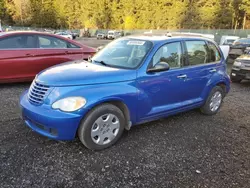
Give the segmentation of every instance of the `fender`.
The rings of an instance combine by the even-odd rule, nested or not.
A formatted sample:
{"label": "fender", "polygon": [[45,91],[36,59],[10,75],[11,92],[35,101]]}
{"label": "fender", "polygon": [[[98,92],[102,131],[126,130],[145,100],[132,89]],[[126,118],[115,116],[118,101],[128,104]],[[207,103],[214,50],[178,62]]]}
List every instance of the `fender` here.
{"label": "fender", "polygon": [[48,104],[53,104],[57,100],[59,100],[69,96],[83,96],[87,102],[85,106],[81,109],[74,113],[80,114],[83,116],[90,110],[96,106],[102,103],[114,101],[119,101],[125,104],[129,110],[130,116],[130,120],[134,125],[136,122],[138,97],[138,91],[135,85],[135,81],[133,80],[131,81],[105,84],[91,85],[79,86],[61,87],[57,87],[53,89],[53,90],[45,101]]}
{"label": "fender", "polygon": [[229,76],[222,71],[220,71],[218,72],[211,77],[207,83],[207,84],[202,94],[202,97],[204,101],[205,101],[208,96],[210,93],[210,92],[216,85],[223,84],[226,86],[226,93],[228,93],[230,89],[230,81]]}

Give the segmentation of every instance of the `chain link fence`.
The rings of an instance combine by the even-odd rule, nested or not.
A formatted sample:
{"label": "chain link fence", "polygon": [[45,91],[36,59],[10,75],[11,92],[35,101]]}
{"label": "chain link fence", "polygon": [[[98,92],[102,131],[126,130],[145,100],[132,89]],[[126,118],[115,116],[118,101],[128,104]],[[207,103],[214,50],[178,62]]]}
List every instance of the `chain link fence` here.
{"label": "chain link fence", "polygon": [[[242,30],[244,29],[239,29],[235,30],[231,29],[186,29],[166,30],[149,30],[151,29],[143,30],[125,30],[117,29],[117,31],[123,31],[123,32],[125,36],[129,35],[138,34],[142,34],[145,32],[151,32],[154,34],[165,34],[169,32],[174,32],[193,33],[206,34],[210,34],[214,35],[214,40],[218,43],[223,35],[234,36],[240,36],[238,37],[245,38],[250,37],[250,29]],[[33,30],[38,31],[55,33],[59,31],[68,30],[70,29],[57,29],[57,30],[49,28],[40,28],[28,27],[6,26],[2,26],[3,30],[6,31],[20,31],[20,30],[24,31]],[[108,33],[109,30],[112,30],[110,29],[88,29],[87,32],[89,33],[88,37],[94,37],[99,33]],[[84,36],[83,33],[85,33],[87,29],[75,29],[69,31],[79,33],[80,37]]]}

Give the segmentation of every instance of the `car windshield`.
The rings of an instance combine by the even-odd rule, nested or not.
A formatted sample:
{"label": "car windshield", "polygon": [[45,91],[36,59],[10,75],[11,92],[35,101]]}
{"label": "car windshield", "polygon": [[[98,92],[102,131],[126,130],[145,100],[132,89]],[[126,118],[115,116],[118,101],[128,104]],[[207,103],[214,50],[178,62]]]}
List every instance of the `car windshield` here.
{"label": "car windshield", "polygon": [[250,39],[246,38],[247,39],[239,39],[234,42],[236,43],[249,44],[250,44]]}
{"label": "car windshield", "polygon": [[225,42],[225,44],[233,44],[235,40],[233,39],[227,39]]}
{"label": "car windshield", "polygon": [[153,44],[149,41],[133,39],[119,39],[110,43],[104,48],[97,53],[92,59],[93,64],[94,63],[100,63],[107,66],[124,68],[127,69],[133,69],[140,65],[142,61],[151,48]]}

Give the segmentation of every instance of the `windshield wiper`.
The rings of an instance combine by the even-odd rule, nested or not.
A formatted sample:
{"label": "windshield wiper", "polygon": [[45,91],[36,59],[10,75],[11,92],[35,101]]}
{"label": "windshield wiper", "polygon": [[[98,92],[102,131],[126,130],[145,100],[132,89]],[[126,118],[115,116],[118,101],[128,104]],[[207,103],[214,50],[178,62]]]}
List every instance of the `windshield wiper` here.
{"label": "windshield wiper", "polygon": [[99,63],[105,66],[107,66],[107,64],[103,61],[90,60],[98,63]]}

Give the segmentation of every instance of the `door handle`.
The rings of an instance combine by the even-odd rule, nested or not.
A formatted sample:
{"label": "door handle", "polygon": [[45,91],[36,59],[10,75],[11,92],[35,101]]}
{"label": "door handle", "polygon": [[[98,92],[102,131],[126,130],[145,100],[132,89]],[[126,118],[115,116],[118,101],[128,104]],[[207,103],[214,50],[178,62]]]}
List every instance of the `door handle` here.
{"label": "door handle", "polygon": [[214,67],[214,69],[210,69],[209,72],[212,73],[216,72],[217,71]]}
{"label": "door handle", "polygon": [[177,76],[177,78],[182,79],[184,79],[188,77],[186,76],[188,75],[185,74]]}
{"label": "door handle", "polygon": [[36,55],[30,54],[24,54],[28,57],[32,57]]}

